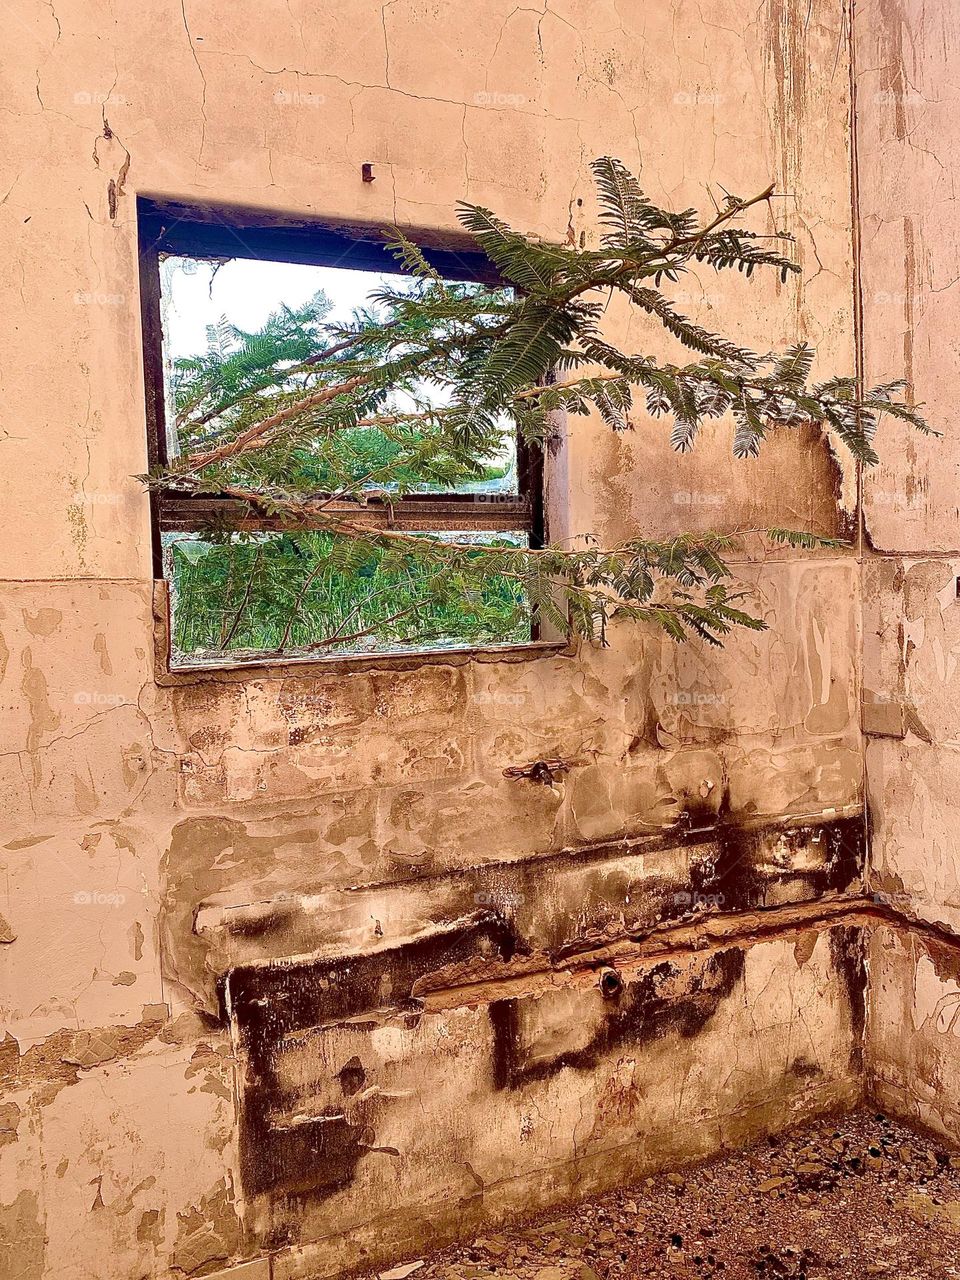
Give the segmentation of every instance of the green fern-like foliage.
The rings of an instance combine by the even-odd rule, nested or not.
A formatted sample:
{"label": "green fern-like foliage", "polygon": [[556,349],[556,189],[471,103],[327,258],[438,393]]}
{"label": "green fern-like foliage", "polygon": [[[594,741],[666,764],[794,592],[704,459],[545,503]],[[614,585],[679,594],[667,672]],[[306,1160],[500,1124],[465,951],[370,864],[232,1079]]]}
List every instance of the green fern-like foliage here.
{"label": "green fern-like foliage", "polygon": [[[930,431],[898,380],[864,390],[847,375],[810,384],[814,350],[800,342],[782,352],[756,352],[687,318],[664,290],[696,265],[741,272],[773,271],[783,281],[798,270],[789,234],[760,235],[742,224],[752,206],[770,199],[772,188],[749,200],[727,193],[711,218],[659,208],[620,161],[605,156],[593,164],[602,230],[595,248],[545,243],[512,228],[487,208],[461,204],[459,222],[500,273],[501,287],[444,281],[418,246],[400,231],[390,232],[390,246],[407,278],[402,287],[381,287],[349,324],[333,324],[322,294],[299,310],[282,310],[257,334],[214,325],[206,355],[176,364],[175,391],[179,458],[147,483],[183,493],[221,493],[289,530],[273,538],[240,538],[225,528],[205,532],[216,553],[176,550],[182,618],[201,619],[180,638],[186,649],[305,650],[317,645],[337,650],[358,630],[360,643],[415,644],[417,627],[425,644],[515,639],[531,621],[548,630],[605,642],[611,621],[626,620],[659,627],[678,641],[693,635],[717,644],[735,627],[759,628],[728,568],[729,537],[690,534],[662,544],[639,539],[603,549],[585,536],[574,546],[533,550],[514,541],[422,536],[365,527],[359,509],[371,489],[385,491],[396,504],[414,490],[468,487],[496,473],[510,432],[549,451],[566,416],[596,414],[616,433],[664,420],[676,451],[690,450],[707,420],[726,419],[737,457],[756,457],[771,430],[826,428],[860,465],[875,463],[874,436],[883,413]],[[623,351],[604,336],[602,312],[613,294],[652,319],[692,354],[687,362],[666,362],[653,351]],[[807,533],[772,529],[771,538],[802,548],[824,542]],[[363,600],[344,585],[351,574],[364,584]],[[358,515],[344,514],[343,501],[357,501]]]}

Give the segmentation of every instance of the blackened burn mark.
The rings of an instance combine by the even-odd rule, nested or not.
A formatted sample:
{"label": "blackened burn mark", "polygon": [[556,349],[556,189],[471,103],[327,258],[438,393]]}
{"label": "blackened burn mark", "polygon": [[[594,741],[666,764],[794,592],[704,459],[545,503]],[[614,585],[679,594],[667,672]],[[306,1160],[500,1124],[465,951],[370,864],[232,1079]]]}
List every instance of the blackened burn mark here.
{"label": "blackened burn mark", "polygon": [[[732,911],[766,905],[770,888],[797,885],[807,896],[844,890],[861,875],[865,846],[863,819],[851,818],[791,827],[774,823],[746,830],[723,803],[718,813],[694,795],[680,821],[660,838],[623,839],[514,863],[501,862],[419,878],[418,884],[435,888],[439,918],[448,919],[475,911],[478,899],[512,922],[517,950],[543,946],[556,960],[582,949],[583,938],[643,933],[661,922],[688,917],[696,906],[694,895],[723,896],[716,909]],[[301,938],[302,910],[296,902],[275,903],[260,915],[234,917],[224,925],[231,934],[251,939],[258,937],[267,945],[298,951]],[[680,846],[689,848],[692,870],[687,881],[665,876],[659,880],[643,870],[641,855]],[[543,885],[548,882],[557,890],[557,910],[543,912]],[[377,893],[414,883],[405,878],[390,885],[364,886],[355,891]],[[820,865],[807,869],[795,865],[809,846]]]}
{"label": "blackened burn mark", "polygon": [[[332,1115],[316,1118],[292,1128],[276,1129],[256,1104],[251,1108],[247,1119],[247,1100],[245,1096],[244,1107],[246,1130],[241,1130],[241,1173],[248,1193],[255,1194],[267,1191],[285,1198],[324,1197],[341,1190],[352,1181],[358,1163],[371,1144],[363,1142],[364,1126],[353,1124],[342,1116]],[[270,1246],[278,1247],[285,1241],[273,1240]]]}
{"label": "blackened burn mark", "polygon": [[565,1068],[581,1071],[594,1069],[603,1057],[623,1045],[638,1047],[671,1032],[687,1039],[699,1034],[743,975],[745,954],[736,947],[717,953],[703,962],[699,971],[690,973],[685,991],[663,991],[664,984],[682,972],[669,962],[660,963],[632,982],[628,983],[616,1004],[604,1002],[604,1018],[588,1043],[574,1050],[563,1051],[548,1059],[532,1054],[533,1046],[524,1045],[523,1000],[513,999],[491,1003],[489,1011],[494,1033],[494,1084],[497,1089],[518,1089],[532,1082],[551,1078]]}
{"label": "blackened burn mark", "polygon": [[353,1056],[336,1074],[344,1106],[328,1106],[321,1114],[309,1114],[310,1093],[284,1081],[280,1058],[295,1045],[295,1036],[327,1023],[387,1008],[405,1010],[415,1023],[419,1007],[410,994],[417,980],[446,966],[471,961],[484,954],[507,961],[515,951],[512,936],[504,921],[491,913],[461,926],[371,954],[343,956],[332,960],[238,967],[228,975],[226,997],[236,1023],[243,1067],[243,1090],[240,1119],[240,1166],[244,1190],[249,1196],[267,1192],[280,1197],[328,1196],[351,1183],[359,1160],[376,1145],[374,1122],[383,1103],[381,1095],[355,1100],[368,1077],[361,1060]]}
{"label": "blackened burn mark", "polygon": [[815,893],[832,891],[841,892],[848,889],[862,879],[866,857],[866,828],[863,818],[850,818],[822,825],[818,828],[806,828],[810,832],[817,830],[825,846],[825,854],[823,862],[817,869],[796,873],[804,878]]}
{"label": "blackened burn mark", "polygon": [[817,1064],[802,1056],[798,1056],[790,1065],[790,1074],[799,1079],[811,1079],[821,1077],[823,1074],[822,1068]]}
{"label": "blackened burn mark", "polygon": [[851,1070],[859,1074],[863,1067],[863,1048],[866,1007],[866,969],[864,931],[862,927],[837,925],[830,930],[830,948],[833,965],[844,984],[848,999],[852,1033]]}
{"label": "blackened burn mark", "polygon": [[356,1094],[363,1086],[366,1079],[366,1074],[359,1058],[355,1054],[341,1069],[338,1076],[344,1095],[350,1097]]}
{"label": "blackened burn mark", "polygon": [[[721,911],[743,910],[765,905],[767,889],[772,884],[804,883],[812,897],[827,892],[843,892],[861,878],[865,861],[866,835],[862,818],[846,818],[828,822],[786,827],[774,824],[749,829],[721,819],[713,831],[716,853],[692,864],[689,894],[715,900]],[[690,905],[679,885],[674,895],[666,893],[661,918],[672,919],[688,913]],[[815,867],[795,867],[796,855],[819,845],[821,854]],[[702,831],[692,833],[702,840]]]}
{"label": "blackened burn mark", "polygon": [[[238,967],[227,976],[221,991],[235,1019],[243,1057],[244,1089],[241,1111],[241,1172],[246,1193],[295,1197],[328,1195],[349,1184],[360,1159],[376,1145],[374,1124],[384,1103],[374,1090],[366,1100],[368,1070],[358,1058],[330,1067],[344,1106],[329,1102],[322,1114],[309,1114],[309,1097],[284,1087],[278,1060],[290,1036],[342,1018],[357,1018],[381,1008],[408,1009],[415,1020],[418,1006],[410,995],[418,979],[452,964],[473,960],[486,952],[506,960],[525,945],[496,911],[481,920],[367,956],[345,956],[332,961]],[[685,825],[664,840],[704,849],[691,870],[689,893],[716,896],[724,913],[763,905],[770,885],[803,882],[812,894],[845,890],[861,875],[865,846],[863,821],[854,818],[792,827],[772,825],[746,830],[723,811],[717,820],[706,811],[688,815]],[[640,1043],[671,1031],[686,1037],[697,1035],[742,973],[743,954],[737,948],[716,955],[684,992],[661,992],[674,970],[662,965],[631,984],[615,1001],[604,1002],[604,1016],[587,1044],[534,1062],[523,1050],[522,1007],[515,1001],[498,1001],[489,1007],[495,1036],[497,1084],[505,1088],[548,1077],[566,1067],[586,1071],[621,1042]],[[862,1028],[862,962],[845,942],[834,958],[847,979],[855,1028]],[[490,893],[507,889],[520,901],[533,900],[532,877],[543,868],[523,865],[515,869],[499,867]],[[661,904],[649,922],[686,914],[684,883],[662,884]],[[631,878],[625,875],[623,884],[600,885],[612,911]],[[796,868],[797,855],[819,845],[823,852],[812,868]],[[557,952],[578,947],[558,940]],[[631,921],[626,928],[633,933],[642,922]],[[464,887],[475,894],[475,881]],[[615,857],[629,851],[617,846]]]}
{"label": "blackened burn mark", "polygon": [[227,983],[231,1013],[236,1020],[243,1047],[257,1067],[265,1064],[280,1036],[325,1022],[384,1008],[416,1007],[410,994],[415,983],[427,974],[486,955],[508,961],[516,950],[509,926],[493,912],[451,929],[436,932],[405,943],[366,954],[352,954],[321,961],[277,962],[270,965],[239,966],[230,972]]}

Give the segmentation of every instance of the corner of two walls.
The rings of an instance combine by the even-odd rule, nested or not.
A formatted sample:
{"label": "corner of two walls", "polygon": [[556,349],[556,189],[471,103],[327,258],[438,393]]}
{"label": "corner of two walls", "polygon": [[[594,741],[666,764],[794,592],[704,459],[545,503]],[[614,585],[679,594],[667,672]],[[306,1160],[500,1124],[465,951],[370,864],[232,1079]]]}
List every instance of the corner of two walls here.
{"label": "corner of two walls", "polygon": [[960,166],[960,131],[952,72],[960,49],[960,18],[954,9],[917,0],[857,0],[855,18],[856,109],[863,356],[867,384],[901,374],[942,439],[931,439],[888,422],[878,436],[881,465],[865,477],[863,498],[864,720],[867,789],[872,829],[868,888],[879,906],[897,913],[898,925],[872,929],[869,941],[869,1013],[866,1044],[867,1087],[879,1105],[956,1139],[960,1136],[960,861],[957,854],[960,825],[960,742],[957,708],[960,697],[960,526],[957,479],[960,450],[954,430],[960,375],[954,336],[960,328],[960,248],[954,187]]}

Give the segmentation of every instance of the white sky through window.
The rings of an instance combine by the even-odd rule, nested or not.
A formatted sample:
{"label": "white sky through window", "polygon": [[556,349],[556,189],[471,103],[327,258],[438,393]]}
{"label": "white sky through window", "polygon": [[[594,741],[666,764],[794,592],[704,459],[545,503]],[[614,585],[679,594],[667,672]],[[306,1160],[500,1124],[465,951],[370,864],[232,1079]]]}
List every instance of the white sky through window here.
{"label": "white sky through window", "polygon": [[283,304],[296,309],[322,289],[333,305],[328,318],[335,323],[348,322],[356,307],[363,305],[371,292],[383,286],[402,287],[410,278],[393,274],[248,259],[233,259],[219,266],[209,261],[172,257],[164,261],[164,299],[166,306],[166,334],[168,355],[173,359],[203,353],[207,348],[206,327],[226,316],[228,322],[247,332],[260,328]]}
{"label": "white sky through window", "polygon": [[[410,275],[242,258],[221,262],[172,255],[161,260],[164,355],[168,370],[177,359],[204,354],[209,349],[208,326],[216,326],[222,318],[241,331],[255,332],[284,305],[295,310],[322,290],[332,306],[325,319],[334,324],[348,324],[357,308],[366,305],[371,294],[384,287],[402,291],[410,282]],[[515,445],[506,419],[503,452],[491,460],[497,476],[459,485],[462,492],[516,492]],[[429,402],[436,405],[448,403],[447,388],[434,385],[422,388]],[[168,446],[176,453],[178,445],[172,438]]]}

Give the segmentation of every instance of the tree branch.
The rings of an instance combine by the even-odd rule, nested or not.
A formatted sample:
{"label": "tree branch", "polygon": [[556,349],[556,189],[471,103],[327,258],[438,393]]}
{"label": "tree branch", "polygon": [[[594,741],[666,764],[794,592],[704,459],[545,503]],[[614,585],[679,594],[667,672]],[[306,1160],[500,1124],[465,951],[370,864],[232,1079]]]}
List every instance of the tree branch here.
{"label": "tree branch", "polygon": [[253,424],[231,441],[202,453],[187,455],[182,461],[182,472],[191,472],[263,447],[263,436],[304,412],[348,393],[372,380],[372,374],[356,375],[330,387],[325,388],[292,404],[272,415]]}

